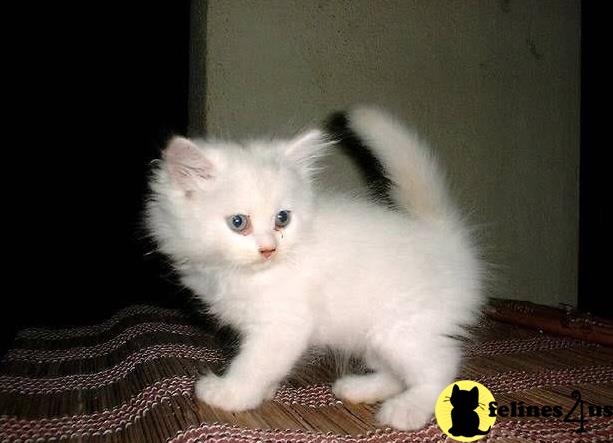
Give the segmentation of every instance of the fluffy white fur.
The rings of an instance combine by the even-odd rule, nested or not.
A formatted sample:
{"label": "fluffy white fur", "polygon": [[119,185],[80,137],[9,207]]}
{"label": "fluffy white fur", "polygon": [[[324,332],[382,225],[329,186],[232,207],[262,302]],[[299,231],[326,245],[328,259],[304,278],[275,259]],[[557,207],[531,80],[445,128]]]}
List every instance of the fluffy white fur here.
{"label": "fluffy white fur", "polygon": [[[482,267],[466,227],[451,203],[443,175],[429,149],[411,132],[387,114],[371,108],[359,108],[347,113],[350,125],[380,159],[394,185],[392,193],[399,210],[386,209],[364,199],[318,195],[311,190],[315,161],[332,146],[319,131],[311,131],[294,139],[243,144],[175,138],[169,144],[151,182],[152,196],[148,206],[148,225],[162,252],[172,257],[183,283],[208,305],[214,316],[241,331],[241,350],[223,376],[205,375],[196,383],[196,397],[210,405],[232,411],[254,408],[274,394],[276,388],[308,347],[329,347],[363,357],[372,374],[344,376],[332,388],[338,397],[353,402],[383,402],[377,417],[382,424],[405,430],[420,429],[431,417],[438,394],[454,379],[461,359],[460,344],[450,336],[464,334],[464,326],[474,322],[482,302]],[[234,214],[248,214],[252,226],[247,236],[230,229],[226,219]],[[292,221],[283,229],[274,229],[275,215],[281,210],[291,210]],[[276,253],[267,260],[258,250],[276,248]]]}

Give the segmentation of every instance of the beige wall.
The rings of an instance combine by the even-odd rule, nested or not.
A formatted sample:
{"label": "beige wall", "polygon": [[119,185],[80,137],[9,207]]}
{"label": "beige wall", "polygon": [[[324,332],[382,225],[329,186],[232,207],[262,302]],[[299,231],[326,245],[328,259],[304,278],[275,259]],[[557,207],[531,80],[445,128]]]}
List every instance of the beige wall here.
{"label": "beige wall", "polygon": [[[214,135],[241,136],[250,134],[283,133],[318,122],[330,112],[357,103],[380,103],[409,121],[440,153],[454,184],[454,192],[483,233],[488,258],[498,266],[495,296],[553,304],[576,303],[579,129],[579,77],[580,7],[578,1],[509,0],[505,1],[383,1],[379,0],[325,1],[287,0],[264,1],[214,0],[195,3],[206,26],[195,26],[194,63],[207,64],[192,79],[192,133],[206,129]],[[355,177],[342,159],[333,159],[330,167],[343,170],[337,187],[346,189]]]}

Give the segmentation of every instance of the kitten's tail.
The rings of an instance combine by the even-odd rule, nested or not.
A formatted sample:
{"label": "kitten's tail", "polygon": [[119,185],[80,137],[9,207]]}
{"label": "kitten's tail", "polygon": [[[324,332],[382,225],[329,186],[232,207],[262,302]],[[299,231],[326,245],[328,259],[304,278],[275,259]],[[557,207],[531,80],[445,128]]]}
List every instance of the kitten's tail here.
{"label": "kitten's tail", "polygon": [[328,122],[327,126],[333,137],[339,139],[340,144],[365,172],[369,181],[375,183],[374,191],[385,191],[388,195],[383,197],[394,204],[406,209],[418,217],[445,220],[443,221],[457,220],[457,211],[450,198],[445,177],[435,157],[426,144],[413,132],[393,117],[375,108],[367,107],[357,107],[345,113],[335,114]]}

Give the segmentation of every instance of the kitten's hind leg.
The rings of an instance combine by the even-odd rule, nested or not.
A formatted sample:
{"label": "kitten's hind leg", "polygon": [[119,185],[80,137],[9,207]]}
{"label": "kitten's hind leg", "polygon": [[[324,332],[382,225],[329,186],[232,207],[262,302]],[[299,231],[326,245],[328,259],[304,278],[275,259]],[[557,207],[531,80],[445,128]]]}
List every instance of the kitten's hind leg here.
{"label": "kitten's hind leg", "polygon": [[403,430],[414,430],[422,428],[429,421],[433,414],[436,401],[441,391],[455,378],[460,360],[459,349],[452,339],[448,339],[444,337],[432,339],[422,336],[417,339],[407,340],[408,334],[404,333],[395,339],[389,340],[382,350],[382,356],[396,374],[401,375],[408,389],[384,402],[377,416],[378,422]]}
{"label": "kitten's hind leg", "polygon": [[406,386],[398,379],[390,373],[382,371],[361,375],[346,375],[336,381],[332,387],[333,392],[338,398],[355,403],[374,403],[384,400],[402,392]]}
{"label": "kitten's hind leg", "polygon": [[377,415],[377,419],[381,424],[388,425],[400,430],[416,430],[424,427],[433,414],[436,399],[444,387],[436,384],[412,387],[398,395],[384,401]]}

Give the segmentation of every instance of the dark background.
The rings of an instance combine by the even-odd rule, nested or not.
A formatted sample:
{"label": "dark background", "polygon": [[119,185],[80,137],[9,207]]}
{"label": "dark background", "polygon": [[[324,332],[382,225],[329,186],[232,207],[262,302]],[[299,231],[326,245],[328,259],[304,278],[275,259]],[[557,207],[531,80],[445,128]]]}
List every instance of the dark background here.
{"label": "dark background", "polygon": [[4,137],[4,162],[5,196],[13,210],[3,212],[12,229],[4,231],[10,246],[5,252],[5,281],[0,312],[1,331],[0,350],[5,349],[17,328],[41,325],[61,325],[96,322],[107,317],[119,307],[136,302],[177,304],[179,289],[169,281],[168,270],[157,255],[144,256],[152,246],[142,239],[141,216],[149,161],[157,157],[171,133],[186,134],[187,123],[189,32],[189,1],[168,2],[124,2],[120,5],[107,2],[47,6],[43,3],[4,16],[13,26],[4,65],[11,97],[4,105],[9,112],[8,135]]}
{"label": "dark background", "polygon": [[[171,133],[186,134],[187,125],[189,60],[189,1],[175,1],[159,4],[155,2],[87,3],[77,6],[39,5],[4,15],[12,27],[6,40],[9,48],[5,55],[7,129],[4,140],[5,221],[5,282],[0,311],[0,353],[9,344],[17,328],[35,326],[59,326],[98,322],[122,306],[137,302],[182,305],[188,293],[179,290],[158,254],[144,255],[153,247],[144,240],[140,223],[149,161],[155,158]],[[605,254],[605,159],[604,116],[599,105],[603,99],[604,57],[603,2],[583,2],[582,68],[581,213],[579,304],[582,309],[611,316],[610,297],[604,292]]]}
{"label": "dark background", "polygon": [[579,282],[578,308],[582,310],[613,318],[613,299],[609,285],[605,284],[605,274],[608,274],[611,261],[608,231],[604,228],[611,225],[611,214],[605,214],[605,208],[610,206],[610,180],[611,162],[610,155],[606,153],[611,146],[609,134],[605,133],[605,128],[610,127],[610,112],[605,105],[605,94],[610,94],[610,68],[606,68],[608,61],[603,56],[611,50],[608,28],[610,24],[604,22],[611,17],[606,2],[598,2],[587,0],[582,2],[581,119],[580,196]]}

